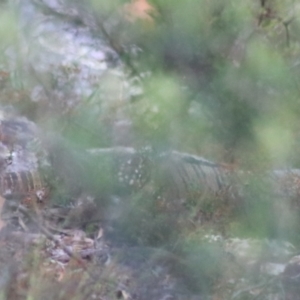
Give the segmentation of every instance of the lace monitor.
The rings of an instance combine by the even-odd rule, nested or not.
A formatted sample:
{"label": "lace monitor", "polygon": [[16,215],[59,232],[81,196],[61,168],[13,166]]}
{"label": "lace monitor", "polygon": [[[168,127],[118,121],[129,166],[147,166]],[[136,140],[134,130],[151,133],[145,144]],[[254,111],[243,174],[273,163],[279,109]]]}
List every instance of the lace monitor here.
{"label": "lace monitor", "polygon": [[36,206],[34,205],[42,206],[44,205],[48,194],[48,190],[40,174],[36,169],[32,171],[6,172],[0,175],[0,192],[2,196],[8,199],[13,198],[20,199],[21,203],[27,206]]}

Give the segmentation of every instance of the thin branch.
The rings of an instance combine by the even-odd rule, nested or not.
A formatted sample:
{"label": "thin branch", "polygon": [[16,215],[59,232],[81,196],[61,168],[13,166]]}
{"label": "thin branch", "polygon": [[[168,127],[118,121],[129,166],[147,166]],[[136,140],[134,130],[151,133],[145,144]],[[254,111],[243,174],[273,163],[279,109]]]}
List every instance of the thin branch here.
{"label": "thin branch", "polygon": [[294,17],[290,18],[292,19],[286,21],[282,21],[282,23],[285,29],[286,35],[286,46],[289,47],[290,47],[290,41],[289,26],[294,19]]}
{"label": "thin branch", "polygon": [[96,24],[97,22],[97,25],[108,42],[110,47],[116,52],[119,57],[124,63],[131,71],[132,75],[136,76],[142,81],[143,81],[143,77],[140,74],[140,73],[132,63],[125,51],[121,48],[123,47],[121,46],[114,41],[107,31],[104,25],[101,21],[97,19]]}
{"label": "thin branch", "polygon": [[[18,206],[19,211],[20,211],[26,215],[32,222],[36,224],[43,234],[50,240],[56,243],[69,257],[73,259],[82,267],[84,271],[86,271],[89,276],[96,282],[99,280],[99,277],[92,273],[90,271],[83,259],[78,255],[65,246],[63,242],[56,237],[50,232],[48,230],[42,223],[39,219],[33,216],[28,209],[22,206]],[[95,249],[93,252],[94,253],[98,251]]]}

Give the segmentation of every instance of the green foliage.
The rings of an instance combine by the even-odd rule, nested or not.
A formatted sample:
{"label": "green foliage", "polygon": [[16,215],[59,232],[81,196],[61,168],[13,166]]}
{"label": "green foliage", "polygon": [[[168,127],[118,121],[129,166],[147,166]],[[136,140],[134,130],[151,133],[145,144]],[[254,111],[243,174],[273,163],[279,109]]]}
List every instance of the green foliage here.
{"label": "green foliage", "polygon": [[210,293],[213,287],[213,285],[218,279],[222,272],[224,266],[222,261],[224,253],[219,245],[217,244],[197,240],[193,238],[186,238],[178,247],[176,253],[181,259],[181,263],[174,266],[175,270],[173,271],[177,272],[182,275],[185,279],[189,289],[196,291],[202,291],[202,293]]}
{"label": "green foliage", "polygon": [[1,45],[3,51],[3,47],[7,47],[10,43],[18,41],[17,40],[17,35],[18,29],[16,25],[16,18],[11,10],[7,9],[4,5],[0,5],[1,9],[0,20],[1,18],[0,27],[0,35]]}
{"label": "green foliage", "polygon": [[[293,63],[285,53],[289,50],[286,46],[278,48],[275,41],[269,38],[269,34],[275,34],[275,25],[260,31],[257,27],[258,20],[264,8],[250,1],[243,2],[235,1],[222,2],[189,0],[181,2],[151,1],[157,12],[152,29],[145,30],[143,35],[135,38],[135,42],[141,47],[142,51],[138,58],[133,59],[139,61],[138,67],[142,70],[150,68],[155,76],[163,76],[158,80],[162,86],[174,78],[180,87],[180,103],[179,107],[181,120],[180,125],[176,127],[177,137],[173,138],[178,147],[203,151],[196,140],[201,139],[204,144],[217,143],[221,152],[230,151],[239,155],[238,159],[243,161],[255,152],[259,157],[261,149],[261,137],[257,140],[255,132],[265,118],[274,118],[274,110],[276,110],[275,122],[280,122],[281,115],[286,113],[292,118],[296,115],[294,100],[299,92],[289,66]],[[136,115],[137,126],[146,138],[153,137],[154,124],[160,125],[162,136],[166,135],[165,128],[170,119],[164,115],[155,115],[165,120],[153,121],[153,113],[144,119],[144,113],[150,111],[149,102],[155,104],[157,100],[165,103],[176,96],[165,93],[164,100],[156,96],[156,91],[146,89],[145,98],[134,111]],[[284,28],[283,21],[287,18],[285,14],[294,8],[292,3],[281,4],[268,2],[267,6],[273,12],[274,16],[263,15],[265,19],[272,18],[279,28]],[[287,147],[286,153],[271,153],[272,163],[278,159],[281,163],[287,160],[293,150]],[[197,123],[206,124],[205,133],[200,130],[199,134],[192,132],[194,113],[199,115]],[[296,132],[291,122],[286,130],[291,138]],[[290,47],[295,47],[299,41],[290,38]],[[187,144],[187,137],[191,135],[197,137]],[[277,42],[285,43],[283,34]],[[195,108],[194,101],[200,102],[200,106]],[[286,137],[284,141],[279,138],[279,143],[286,144]],[[180,119],[175,111],[173,117]],[[290,27],[296,25],[293,19]],[[142,118],[145,124],[139,123]],[[245,154],[240,156],[241,151]]]}
{"label": "green foliage", "polygon": [[132,117],[138,134],[142,140],[146,141],[152,145],[169,146],[171,143],[172,139],[176,138],[177,130],[180,126],[182,120],[181,116],[183,108],[182,98],[178,83],[174,80],[163,75],[156,74],[158,75],[154,78],[147,80],[149,81],[145,87],[145,98],[140,100],[132,109]]}
{"label": "green foliage", "polygon": [[127,201],[124,211],[116,223],[117,228],[119,228],[119,235],[122,240],[134,245],[161,247],[168,245],[181,233],[175,229],[179,229],[176,215],[172,214],[167,214],[164,212],[159,210],[159,207],[155,205],[155,199],[147,194],[143,193],[132,197],[132,199],[126,199]]}
{"label": "green foliage", "polygon": [[[299,6],[295,1],[209,0],[161,1],[90,0],[86,1],[66,1],[67,5],[78,7],[76,16],[48,10],[63,22],[73,22],[75,26],[83,25],[79,32],[89,29],[93,38],[99,38],[101,43],[93,44],[93,48],[102,47],[107,55],[100,56],[99,61],[116,57],[96,79],[91,75],[91,90],[88,96],[80,96],[75,100],[67,93],[62,97],[69,87],[68,80],[60,82],[64,76],[71,80],[78,72],[85,81],[87,66],[73,61],[74,74],[63,64],[58,69],[44,71],[42,66],[34,66],[41,74],[33,71],[34,60],[29,54],[37,54],[42,49],[22,45],[22,38],[18,39],[17,19],[8,5],[1,4],[0,21],[1,67],[0,72],[1,104],[14,106],[18,111],[39,124],[45,131],[52,130],[60,137],[53,143],[45,139],[53,170],[53,202],[65,205],[86,191],[96,197],[95,204],[109,214],[107,219],[118,239],[128,245],[154,247],[167,249],[179,259],[172,270],[185,279],[185,285],[192,291],[210,292],[223,271],[223,257],[219,248],[189,237],[189,233],[201,226],[208,220],[212,228],[231,235],[288,239],[299,242],[299,221],[298,196],[291,200],[273,193],[273,187],[265,178],[269,176],[268,170],[290,167],[299,168],[300,163],[299,154],[300,139],[299,114],[300,71]],[[159,157],[162,152],[171,149],[197,154],[211,160],[227,163],[240,176],[243,171],[252,173],[241,192],[230,204],[225,197],[202,197],[195,186],[195,192],[182,198],[176,194],[176,185],[163,200],[164,185],[177,183],[159,173],[160,161],[149,166],[150,181],[140,189],[122,190],[118,177],[117,160],[107,156],[87,156],[87,149],[120,146],[114,137],[124,129],[113,126],[124,121],[129,121],[133,142],[124,134],[125,145],[139,148],[148,147]],[[120,213],[111,213],[109,209],[116,194],[120,197]],[[45,89],[42,100],[30,100],[36,85]],[[7,50],[10,58],[16,56],[13,71],[5,54]],[[87,52],[84,47],[79,51],[78,60]],[[194,219],[202,212],[202,219],[197,223]],[[132,162],[126,158],[126,167]],[[230,208],[238,202],[236,210]],[[59,52],[59,46],[53,46]]]}

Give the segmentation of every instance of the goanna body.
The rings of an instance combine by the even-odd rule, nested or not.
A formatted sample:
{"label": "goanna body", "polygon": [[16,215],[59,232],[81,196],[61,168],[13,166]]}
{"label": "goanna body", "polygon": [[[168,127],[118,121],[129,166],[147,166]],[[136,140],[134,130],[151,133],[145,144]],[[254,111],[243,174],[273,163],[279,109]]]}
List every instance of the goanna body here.
{"label": "goanna body", "polygon": [[46,198],[48,193],[46,186],[39,172],[35,170],[32,171],[6,172],[0,175],[0,193],[3,197],[8,198],[19,198],[23,204],[27,205],[44,204]]}

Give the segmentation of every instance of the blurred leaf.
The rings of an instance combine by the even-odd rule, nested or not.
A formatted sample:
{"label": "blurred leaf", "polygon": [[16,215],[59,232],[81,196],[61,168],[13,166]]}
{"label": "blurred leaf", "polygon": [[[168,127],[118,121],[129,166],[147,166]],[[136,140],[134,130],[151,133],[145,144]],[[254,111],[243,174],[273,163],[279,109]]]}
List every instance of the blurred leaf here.
{"label": "blurred leaf", "polygon": [[14,14],[10,11],[4,9],[4,10],[0,12],[0,38],[2,45],[6,45],[11,42],[16,40],[18,32],[17,21]]}

